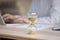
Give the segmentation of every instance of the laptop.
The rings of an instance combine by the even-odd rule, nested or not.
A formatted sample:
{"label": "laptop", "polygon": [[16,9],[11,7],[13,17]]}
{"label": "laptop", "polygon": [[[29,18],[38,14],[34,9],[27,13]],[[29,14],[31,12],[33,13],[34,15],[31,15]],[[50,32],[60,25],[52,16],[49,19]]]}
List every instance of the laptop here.
{"label": "laptop", "polygon": [[6,24],[2,17],[1,12],[0,14],[0,25],[5,25]]}

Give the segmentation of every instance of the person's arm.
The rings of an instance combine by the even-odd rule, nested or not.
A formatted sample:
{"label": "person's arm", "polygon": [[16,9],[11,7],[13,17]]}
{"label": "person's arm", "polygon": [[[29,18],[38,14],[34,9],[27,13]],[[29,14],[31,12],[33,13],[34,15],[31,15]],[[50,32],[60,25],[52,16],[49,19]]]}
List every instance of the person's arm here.
{"label": "person's arm", "polygon": [[9,14],[6,14],[2,16],[5,22],[8,23],[23,23],[21,22],[29,23],[30,22],[27,18],[19,16],[18,14],[18,16]]}
{"label": "person's arm", "polygon": [[[60,0],[53,0],[51,11],[50,14],[51,12],[51,17],[43,17],[39,18],[40,20],[39,19],[40,23],[49,23],[53,24],[58,23],[60,22],[60,3],[59,5],[60,1]],[[56,1],[57,1],[57,2],[56,3]]]}
{"label": "person's arm", "polygon": [[51,13],[51,23],[59,23],[60,19],[60,12],[57,12],[59,11],[55,8],[54,7]]}
{"label": "person's arm", "polygon": [[54,23],[59,23],[60,21],[60,0],[53,0],[51,13],[51,22]]}

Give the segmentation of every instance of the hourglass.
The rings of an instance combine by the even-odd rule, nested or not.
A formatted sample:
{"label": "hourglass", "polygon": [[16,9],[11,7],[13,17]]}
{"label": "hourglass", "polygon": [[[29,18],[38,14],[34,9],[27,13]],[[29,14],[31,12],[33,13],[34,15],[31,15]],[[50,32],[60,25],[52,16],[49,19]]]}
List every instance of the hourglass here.
{"label": "hourglass", "polygon": [[37,14],[35,13],[31,13],[29,14],[28,15],[28,21],[29,19],[32,23],[28,26],[28,34],[36,34],[37,28],[36,29],[35,23],[34,23],[37,18]]}

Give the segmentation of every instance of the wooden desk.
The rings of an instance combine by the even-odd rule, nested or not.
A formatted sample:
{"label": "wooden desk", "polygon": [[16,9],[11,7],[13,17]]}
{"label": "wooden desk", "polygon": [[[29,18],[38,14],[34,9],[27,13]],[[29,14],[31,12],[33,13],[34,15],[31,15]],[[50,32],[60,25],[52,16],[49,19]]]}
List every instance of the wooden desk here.
{"label": "wooden desk", "polygon": [[51,29],[40,30],[42,31],[39,30],[36,35],[28,35],[26,32],[28,31],[25,29],[23,29],[11,27],[0,26],[0,38],[8,38],[18,40],[60,40],[60,32],[49,30]]}

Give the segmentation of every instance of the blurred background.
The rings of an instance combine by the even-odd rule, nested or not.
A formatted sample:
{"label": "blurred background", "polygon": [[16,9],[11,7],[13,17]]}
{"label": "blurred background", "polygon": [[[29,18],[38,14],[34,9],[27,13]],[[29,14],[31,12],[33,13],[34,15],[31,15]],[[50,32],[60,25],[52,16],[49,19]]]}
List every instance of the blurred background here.
{"label": "blurred background", "polygon": [[50,0],[0,0],[0,10],[3,12],[9,12],[15,14],[23,14],[30,13],[34,12],[38,14],[39,18],[40,17],[46,16],[44,17],[49,16],[50,16],[50,10],[52,6],[51,3],[52,5],[52,1]]}
{"label": "blurred background", "polygon": [[31,0],[0,0],[0,10],[3,12],[10,12],[14,14],[21,14],[26,13],[31,2]]}

